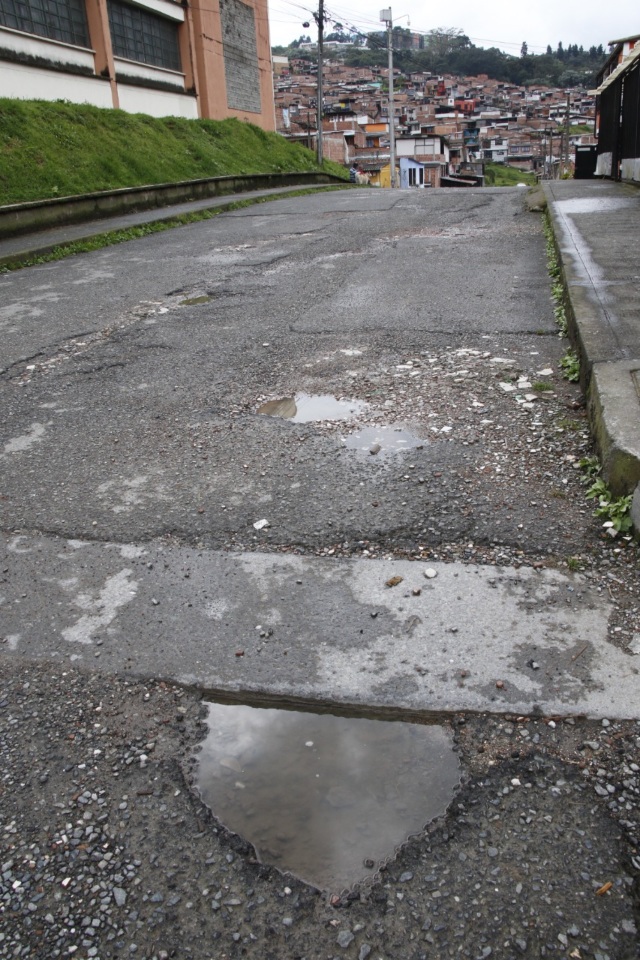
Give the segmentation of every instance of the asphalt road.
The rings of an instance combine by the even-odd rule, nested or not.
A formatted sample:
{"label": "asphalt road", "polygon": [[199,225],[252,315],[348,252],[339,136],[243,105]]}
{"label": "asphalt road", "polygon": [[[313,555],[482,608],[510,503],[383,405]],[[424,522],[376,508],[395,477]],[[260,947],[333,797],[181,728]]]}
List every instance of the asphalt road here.
{"label": "asphalt road", "polygon": [[[618,728],[627,750],[622,761],[609,740],[593,769],[599,791],[630,791],[613,812],[629,824],[625,842],[604,804],[590,807],[575,766],[586,768],[584,741],[595,742],[601,724],[638,718],[637,552],[631,541],[605,533],[584,496],[579,459],[593,452],[580,390],[560,377],[559,360],[567,347],[555,327],[541,218],[527,211],[521,189],[477,191],[348,191],[280,200],[98,252],[0,276],[1,512],[0,654],[12,679],[4,703],[20,715],[20,679],[38,661],[39,702],[53,704],[58,672],[80,670],[75,688],[117,677],[115,715],[123,714],[128,681],[180,683],[194,717],[201,692],[273,702],[456,721],[465,793],[438,840],[418,839],[393,884],[415,879],[415,903],[433,895],[420,866],[433,854],[432,871],[449,861],[449,830],[472,842],[495,815],[487,792],[477,823],[463,814],[483,776],[506,796],[530,775],[540,788],[539,809],[565,793],[562,833],[574,817],[589,819],[600,840],[592,852],[545,834],[544,877],[566,868],[576,884],[587,859],[589,897],[602,863],[615,888],[577,936],[582,901],[561,890],[552,902],[570,919],[517,935],[523,907],[501,901],[505,929],[483,899],[477,927],[465,913],[463,956],[555,955],[569,939],[581,956],[630,956],[636,789],[630,765],[639,758],[632,726]],[[366,901],[361,926],[338,940],[338,951],[355,950],[365,923],[373,955],[404,960],[448,936],[446,923],[419,928],[411,952],[400,945],[405,917],[388,908],[388,884]],[[308,957],[330,956],[337,925],[297,885],[301,922],[268,956],[302,956],[312,936]],[[168,844],[187,844],[196,859],[213,843],[224,866],[229,836],[198,829],[198,841],[179,832]],[[227,955],[266,956],[247,920]],[[294,398],[295,419],[258,412],[264,402]],[[146,828],[130,826],[129,842],[143,865]],[[162,956],[155,935],[137,933],[147,957]],[[45,733],[28,721],[34,754],[47,749]],[[544,884],[527,903],[530,917],[544,909]],[[526,855],[527,837],[509,841],[512,862]],[[322,397],[319,416],[306,419],[307,397]],[[464,847],[454,886],[465,899]],[[139,744],[150,738],[141,715],[126,721],[140,728]],[[264,910],[287,914],[277,895]],[[529,716],[536,740],[518,731]],[[187,740],[193,745],[203,732],[195,722]],[[208,957],[190,939],[188,956]],[[55,949],[71,944],[63,930]]]}
{"label": "asphalt road", "polygon": [[[562,577],[562,563],[587,551],[591,532],[575,469],[586,430],[578,392],[558,376],[561,344],[554,321],[539,217],[526,211],[521,190],[393,193],[365,190],[282,200],[86,256],[7,275],[0,280],[3,351],[3,526],[12,560],[9,596],[28,580],[39,585],[10,609],[5,631],[17,653],[89,660],[98,652],[105,669],[131,669],[213,689],[258,689],[270,694],[423,709],[478,708],[495,700],[495,678],[509,679],[501,698],[504,707],[636,716],[635,667],[621,693],[608,645],[609,597]],[[385,589],[397,559],[479,560],[536,565],[539,572],[515,599],[510,577],[453,593],[440,582],[402,604],[407,588]],[[302,394],[345,400],[338,419],[298,422],[257,412],[263,402]],[[415,662],[408,667],[390,652],[382,676],[367,669],[376,645],[392,651],[409,631]],[[564,591],[585,621],[549,623],[548,609]],[[435,656],[449,689],[416,678],[414,668]],[[534,676],[521,666],[545,649],[548,668]],[[505,657],[503,640],[490,636],[497,612],[506,637],[518,646]],[[264,645],[254,628],[265,621],[279,639]],[[270,571],[272,552],[295,554],[282,569]],[[565,665],[587,642],[590,648],[567,679]],[[452,629],[459,633],[455,659],[442,641]],[[519,631],[517,605],[527,604],[526,630]],[[475,676],[460,693],[459,669]],[[337,416],[324,400],[320,417]],[[480,653],[474,640],[488,635]]]}

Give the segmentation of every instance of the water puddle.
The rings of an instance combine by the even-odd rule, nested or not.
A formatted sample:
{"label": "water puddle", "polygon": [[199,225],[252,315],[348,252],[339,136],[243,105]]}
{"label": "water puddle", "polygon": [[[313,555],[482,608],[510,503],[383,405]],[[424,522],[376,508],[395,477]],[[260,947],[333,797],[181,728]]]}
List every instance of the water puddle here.
{"label": "water puddle", "polygon": [[194,297],[182,300],[179,305],[183,305],[187,306],[203,304],[211,301],[212,297],[209,295],[204,295],[200,296]]}
{"label": "water puddle", "polygon": [[367,404],[361,401],[353,400],[340,400],[331,395],[310,395],[303,393],[299,393],[294,396],[267,401],[258,408],[257,413],[266,415],[286,418],[298,423],[305,423],[318,421],[350,419],[367,409]]}
{"label": "water puddle", "polygon": [[426,445],[427,441],[420,439],[402,427],[380,426],[364,427],[343,438],[343,443],[346,448],[371,455],[378,455],[393,454],[412,449],[421,449]]}
{"label": "water puddle", "polygon": [[445,812],[459,782],[460,772],[450,733],[440,726],[356,718],[230,704],[209,703],[209,732],[200,753],[198,785],[203,800],[225,826],[253,844],[261,861],[291,873],[318,888],[337,893],[373,875],[409,836],[420,832],[429,821]]}

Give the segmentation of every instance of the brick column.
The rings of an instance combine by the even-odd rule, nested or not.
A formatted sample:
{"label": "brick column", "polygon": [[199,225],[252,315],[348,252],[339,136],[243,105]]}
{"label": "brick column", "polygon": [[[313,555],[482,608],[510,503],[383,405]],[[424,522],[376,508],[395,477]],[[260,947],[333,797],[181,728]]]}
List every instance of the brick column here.
{"label": "brick column", "polygon": [[115,71],[115,67],[110,32],[107,7],[107,0],[86,0],[86,11],[91,44],[95,52],[95,68],[98,75],[109,79],[111,89],[113,108],[119,108],[119,99]]}

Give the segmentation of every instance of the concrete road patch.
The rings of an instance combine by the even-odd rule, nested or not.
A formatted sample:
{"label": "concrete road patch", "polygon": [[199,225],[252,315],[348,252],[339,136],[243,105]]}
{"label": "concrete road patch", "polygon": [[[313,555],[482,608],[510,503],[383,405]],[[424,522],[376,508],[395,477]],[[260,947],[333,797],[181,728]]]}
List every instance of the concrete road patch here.
{"label": "concrete road patch", "polygon": [[22,536],[6,540],[2,608],[4,651],[34,658],[54,658],[104,670],[163,677],[206,690],[369,709],[428,712],[471,711],[624,717],[640,717],[640,689],[635,658],[612,645],[606,637],[611,604],[584,576],[541,570],[388,560],[338,560],[275,554],[218,552],[175,547],[104,544]]}

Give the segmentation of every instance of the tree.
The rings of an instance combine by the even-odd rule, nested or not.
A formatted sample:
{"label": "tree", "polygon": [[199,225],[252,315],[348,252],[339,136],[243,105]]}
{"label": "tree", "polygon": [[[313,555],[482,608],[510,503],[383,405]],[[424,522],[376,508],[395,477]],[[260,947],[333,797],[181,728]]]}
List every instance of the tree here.
{"label": "tree", "polygon": [[522,44],[520,53],[521,57],[526,57],[528,54],[528,46],[525,40]]}
{"label": "tree", "polygon": [[441,27],[429,31],[425,39],[425,46],[436,58],[445,57],[455,51],[472,46],[470,39],[463,32],[460,28],[453,28]]}
{"label": "tree", "polygon": [[291,48],[299,48],[301,44],[306,43],[310,43],[312,38],[308,35],[301,35],[298,39],[291,42]]}

